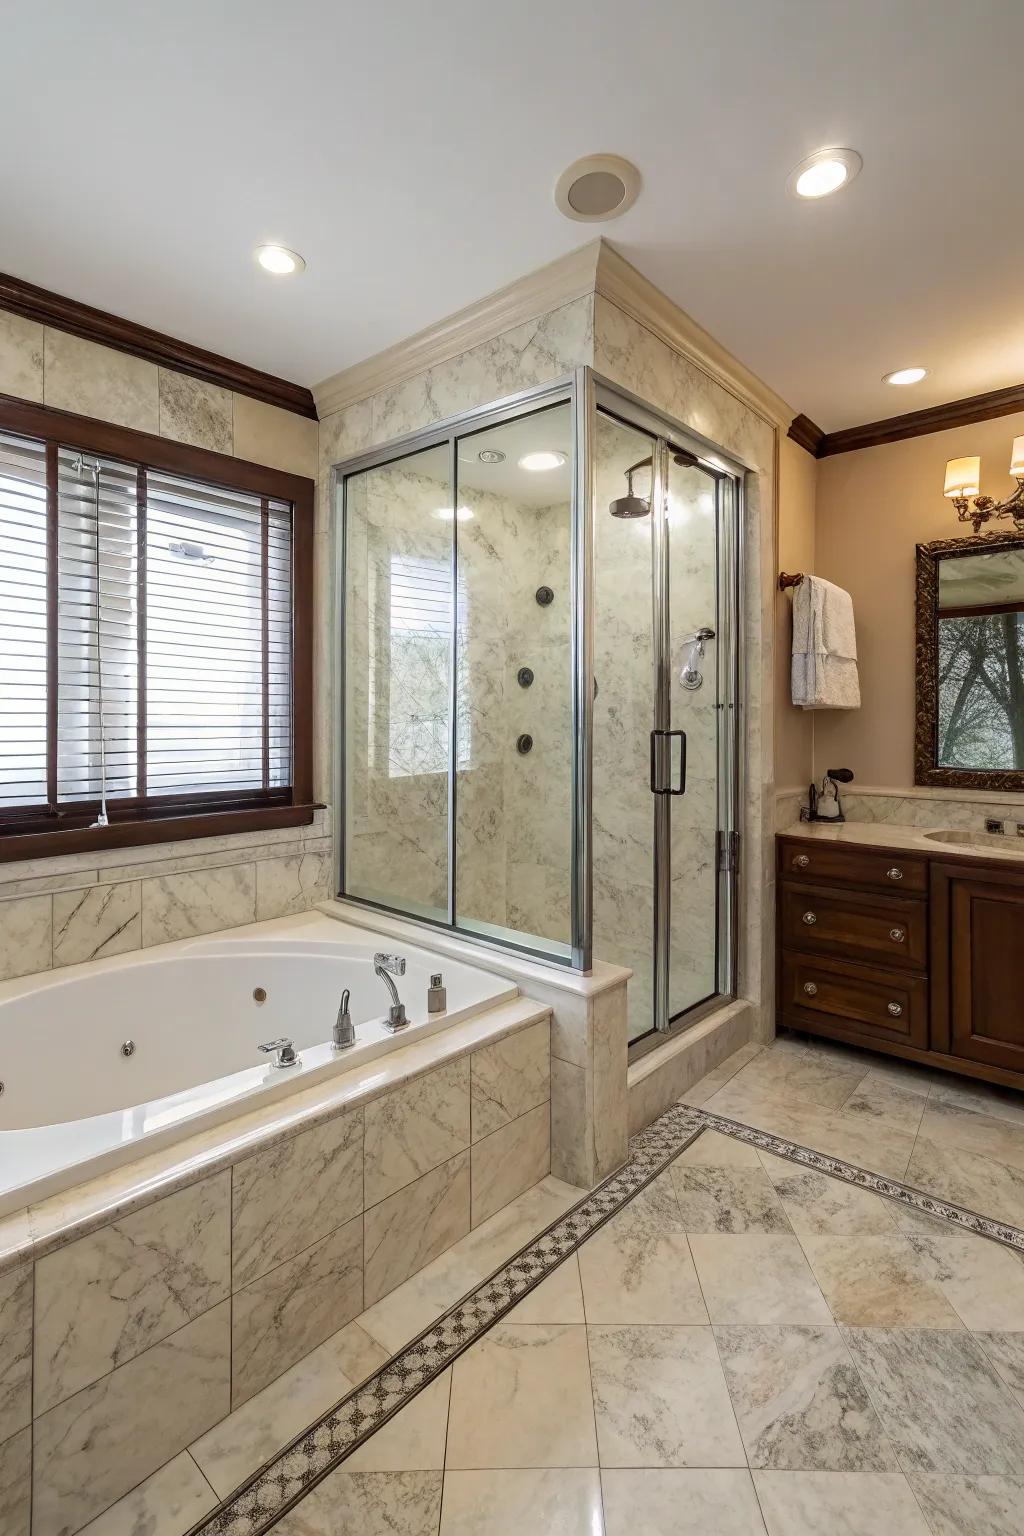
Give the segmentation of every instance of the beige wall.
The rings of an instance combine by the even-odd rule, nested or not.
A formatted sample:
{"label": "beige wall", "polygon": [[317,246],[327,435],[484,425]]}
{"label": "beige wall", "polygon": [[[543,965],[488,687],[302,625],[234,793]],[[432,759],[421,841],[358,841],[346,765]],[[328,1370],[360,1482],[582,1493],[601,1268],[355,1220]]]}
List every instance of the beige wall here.
{"label": "beige wall", "polygon": [[914,556],[916,543],[970,534],[970,527],[958,525],[953,507],[942,496],[944,465],[949,458],[970,454],[982,455],[982,492],[1003,499],[1013,487],[1007,472],[1012,438],[1024,432],[1024,413],[830,457],[818,462],[816,530],[816,573],[847,588],[854,599],[863,708],[852,712],[817,711],[814,718],[814,771],[819,776],[830,766],[852,767],[859,785],[898,787],[913,786],[914,680]]}
{"label": "beige wall", "polygon": [[[815,714],[792,706],[790,688],[790,660],[792,637],[792,591],[780,592],[775,585],[775,779],[778,790],[803,788],[811,778]],[[780,439],[777,555],[779,572],[816,572],[816,501],[819,462],[788,437]]]}

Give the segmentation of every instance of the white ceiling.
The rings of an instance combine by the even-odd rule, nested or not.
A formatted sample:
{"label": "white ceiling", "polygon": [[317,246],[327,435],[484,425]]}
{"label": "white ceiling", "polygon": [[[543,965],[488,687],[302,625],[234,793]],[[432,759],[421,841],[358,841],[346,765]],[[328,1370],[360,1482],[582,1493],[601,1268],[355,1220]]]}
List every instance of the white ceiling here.
{"label": "white ceiling", "polygon": [[[56,0],[4,6],[0,269],[308,385],[378,351],[601,233],[776,391],[828,430],[1024,380],[1024,115],[1018,81],[1024,42],[1023,0],[547,0],[403,0],[355,6],[346,0]],[[553,208],[556,175],[578,155],[607,150],[633,159],[645,177],[637,207],[611,225],[572,224]],[[808,151],[830,143],[858,148],[865,161],[859,180],[837,197],[806,205],[785,194],[786,176]],[[309,262],[301,279],[274,280],[253,267],[250,249],[265,238],[293,245]],[[882,372],[919,361],[933,370],[923,385],[899,391],[879,383]]]}

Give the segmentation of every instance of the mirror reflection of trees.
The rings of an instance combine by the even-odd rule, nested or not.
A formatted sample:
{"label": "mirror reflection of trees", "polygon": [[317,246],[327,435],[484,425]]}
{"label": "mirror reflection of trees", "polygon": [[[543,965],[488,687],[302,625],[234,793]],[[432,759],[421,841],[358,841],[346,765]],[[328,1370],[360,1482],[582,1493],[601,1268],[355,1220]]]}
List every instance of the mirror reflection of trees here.
{"label": "mirror reflection of trees", "polygon": [[938,761],[939,767],[1024,770],[1024,603],[986,612],[940,612],[938,626]]}

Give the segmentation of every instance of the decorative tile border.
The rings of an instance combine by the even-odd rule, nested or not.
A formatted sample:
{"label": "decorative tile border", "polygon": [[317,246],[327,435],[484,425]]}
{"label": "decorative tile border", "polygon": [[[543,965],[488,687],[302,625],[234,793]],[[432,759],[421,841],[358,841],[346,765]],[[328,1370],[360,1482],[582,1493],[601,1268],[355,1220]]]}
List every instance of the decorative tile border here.
{"label": "decorative tile border", "polygon": [[630,1141],[629,1161],[546,1229],[284,1449],[190,1531],[187,1536],[260,1536],[474,1343],[659,1174],[703,1131],[712,1130],[845,1182],[856,1185],[1024,1253],[1024,1232],[786,1139],[699,1109],[677,1104]]}

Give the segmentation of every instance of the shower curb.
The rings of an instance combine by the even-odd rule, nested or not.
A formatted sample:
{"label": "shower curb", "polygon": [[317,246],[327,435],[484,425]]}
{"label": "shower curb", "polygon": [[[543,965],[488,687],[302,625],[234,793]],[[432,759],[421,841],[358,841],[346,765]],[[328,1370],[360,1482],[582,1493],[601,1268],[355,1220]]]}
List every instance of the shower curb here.
{"label": "shower curb", "polygon": [[514,1307],[657,1176],[704,1131],[711,1130],[804,1167],[873,1192],[882,1197],[1024,1253],[1024,1231],[792,1141],[699,1108],[677,1104],[631,1139],[627,1164],[564,1213],[377,1370],[283,1448],[187,1532],[185,1536],[262,1536]]}

